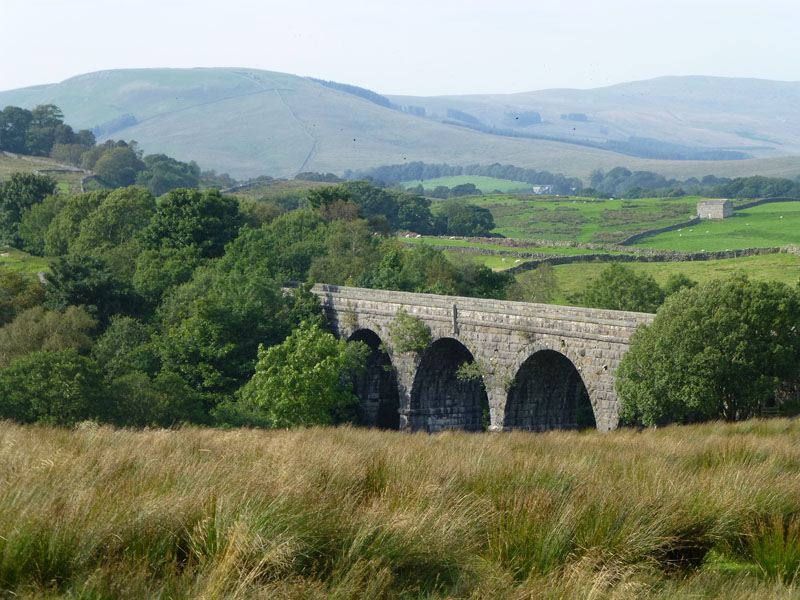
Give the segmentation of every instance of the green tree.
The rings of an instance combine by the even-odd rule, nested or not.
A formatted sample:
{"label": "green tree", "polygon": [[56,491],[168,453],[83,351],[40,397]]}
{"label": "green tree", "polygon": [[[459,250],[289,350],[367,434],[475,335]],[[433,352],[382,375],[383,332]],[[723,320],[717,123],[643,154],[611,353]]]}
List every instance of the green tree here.
{"label": "green tree", "polygon": [[508,287],[507,298],[510,300],[538,303],[549,303],[558,290],[558,286],[553,267],[550,263],[540,263],[536,269],[527,271],[518,275],[515,282]]}
{"label": "green tree", "polygon": [[447,233],[450,235],[467,236],[487,236],[495,226],[492,214],[488,209],[473,205],[465,204],[462,209],[456,212],[449,217],[447,221]]}
{"label": "green tree", "polygon": [[26,144],[27,133],[32,120],[32,116],[31,111],[15,106],[6,106],[0,113],[0,150],[8,151],[16,153],[25,153],[27,149]]}
{"label": "green tree", "polygon": [[110,380],[136,372],[155,374],[161,369],[157,350],[152,341],[154,331],[151,327],[138,320],[128,316],[118,315],[111,318],[109,325],[92,348],[91,354],[103,370],[106,376]]}
{"label": "green tree", "polygon": [[140,310],[140,299],[129,285],[117,278],[103,258],[74,254],[59,259],[52,267],[52,271],[47,278],[45,307],[62,310],[71,305],[82,306],[99,321],[101,328],[105,328],[113,314],[134,314]]}
{"label": "green tree", "polygon": [[185,163],[163,154],[146,155],[144,159],[145,169],[138,173],[135,184],[146,187],[154,196],[159,196],[173,189],[180,188],[197,188],[200,181],[200,169],[196,162]]}
{"label": "green tree", "polygon": [[309,271],[309,278],[314,281],[340,285],[351,285],[365,273],[369,271],[381,258],[378,250],[379,242],[372,233],[366,220],[360,219],[353,221],[333,221],[328,228],[328,234],[325,244],[327,251],[326,255],[316,258]]}
{"label": "green tree", "polygon": [[622,402],[621,416],[629,423],[638,422],[648,425],[703,419],[740,420],[756,414],[760,406],[772,399],[780,382],[795,380],[800,373],[800,298],[797,291],[777,282],[757,282],[739,276],[724,280],[716,280],[677,292],[667,299],[650,326],[641,328],[634,334],[629,351],[624,356],[617,373],[617,389]]}
{"label": "green tree", "polygon": [[72,349],[83,352],[92,346],[91,334],[98,323],[83,309],[76,306],[67,307],[64,311],[53,310],[49,312],[38,305],[20,313],[10,322],[0,328],[0,369],[8,367],[12,362],[34,351],[50,351]]}
{"label": "green tree", "polygon": [[134,185],[139,173],[145,169],[145,164],[139,157],[134,149],[127,145],[114,148],[103,153],[94,165],[93,170],[104,182],[112,187],[124,187]]}
{"label": "green tree", "polygon": [[3,182],[0,186],[0,243],[16,246],[19,242],[17,226],[22,217],[23,211],[40,202],[46,197],[54,193],[57,185],[56,181],[50,176],[43,176],[31,173],[12,173],[7,181]]}
{"label": "green tree", "polygon": [[162,248],[155,250],[145,250],[140,252],[136,260],[132,282],[136,292],[152,305],[157,305],[168,290],[187,282],[191,279],[196,269],[204,262],[199,248],[194,246],[179,248]]}
{"label": "green tree", "polygon": [[[52,207],[39,209],[45,214],[37,215],[37,219],[41,222],[45,221],[50,213],[54,213],[44,235],[44,254],[61,256],[67,254],[71,246],[78,237],[83,223],[103,202],[111,192],[107,191],[96,191],[71,196],[60,206],[54,203]],[[31,244],[38,243],[34,233],[29,238]],[[30,231],[38,233],[38,227],[32,227]]]}
{"label": "green tree", "polygon": [[22,249],[30,253],[42,256],[45,251],[45,236],[50,225],[67,202],[67,197],[59,194],[53,194],[45,198],[39,203],[32,205],[27,209],[23,210],[21,220],[17,227],[18,235]]}
{"label": "green tree", "polygon": [[677,292],[685,288],[691,288],[697,285],[698,282],[681,273],[676,273],[669,275],[663,287],[665,297]]}
{"label": "green tree", "polygon": [[84,253],[107,250],[130,242],[149,222],[156,210],[155,198],[146,190],[138,187],[128,187],[115,190],[106,196],[96,208],[87,214],[80,224],[78,236],[69,245],[69,251]]}
{"label": "green tree", "polygon": [[311,207],[318,210],[328,207],[336,202],[350,202],[353,200],[352,195],[347,189],[342,186],[332,186],[316,188],[308,191],[306,199]]}
{"label": "green tree", "polygon": [[211,258],[222,256],[225,245],[236,237],[243,220],[235,199],[221,194],[214,189],[203,191],[180,188],[171,191],[159,202],[155,213],[149,225],[142,233],[142,239],[146,249],[197,247],[201,250],[202,257]]}
{"label": "green tree", "polygon": [[303,323],[282,343],[270,348],[260,347],[255,375],[242,389],[239,402],[261,414],[269,425],[274,428],[300,426],[325,425],[354,419],[359,401],[352,391],[352,375],[363,370],[370,351],[368,347],[360,342],[350,343],[336,338],[316,325]]}
{"label": "green tree", "polygon": [[630,268],[616,262],[611,264],[601,272],[598,278],[589,283],[585,288],[575,299],[582,305],[598,308],[627,311],[655,312],[664,300],[664,292],[650,275],[644,274],[638,274]]}
{"label": "green tree", "polygon": [[279,286],[256,272],[243,273],[239,271],[221,272],[215,269],[199,269],[192,281],[174,290],[162,312],[162,333],[158,341],[164,372],[177,374],[195,390],[204,395],[209,411],[219,400],[221,395],[231,394],[252,376],[259,344],[272,345],[284,339],[291,327],[291,312]]}
{"label": "green tree", "polygon": [[24,423],[42,423],[72,426],[82,420],[96,418],[106,420],[109,410],[105,402],[107,392],[99,367],[92,359],[80,355],[73,349],[35,352],[17,360],[9,367],[0,371],[0,417],[12,419]]}
{"label": "green tree", "polygon": [[41,304],[44,300],[45,292],[41,284],[15,271],[0,267],[0,327],[14,319],[17,314],[24,310]]}

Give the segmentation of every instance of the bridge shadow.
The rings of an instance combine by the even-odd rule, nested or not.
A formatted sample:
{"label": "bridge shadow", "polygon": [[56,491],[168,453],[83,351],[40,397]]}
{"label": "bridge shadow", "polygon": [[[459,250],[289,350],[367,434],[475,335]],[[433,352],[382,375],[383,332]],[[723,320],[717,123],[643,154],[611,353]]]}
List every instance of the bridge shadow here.
{"label": "bridge shadow", "polygon": [[430,345],[422,355],[411,392],[409,422],[410,429],[434,432],[449,429],[458,429],[470,431],[481,431],[485,429],[485,421],[488,417],[488,400],[483,381],[480,375],[470,379],[458,378],[458,369],[465,363],[474,363],[474,358],[469,350],[457,340],[450,338],[442,338]]}
{"label": "bridge shadow", "polygon": [[389,356],[381,347],[381,341],[378,335],[369,329],[360,329],[353,333],[347,341],[360,341],[367,345],[371,351],[366,366],[366,371],[354,378],[354,393],[359,399],[359,424],[368,427],[376,427],[384,429],[399,429],[399,396],[396,375]]}
{"label": "bridge shadow", "polygon": [[520,368],[509,391],[505,410],[504,429],[516,429],[536,431],[596,428],[596,421],[588,393],[580,374],[568,357],[556,351],[550,350],[542,350],[531,355]]}

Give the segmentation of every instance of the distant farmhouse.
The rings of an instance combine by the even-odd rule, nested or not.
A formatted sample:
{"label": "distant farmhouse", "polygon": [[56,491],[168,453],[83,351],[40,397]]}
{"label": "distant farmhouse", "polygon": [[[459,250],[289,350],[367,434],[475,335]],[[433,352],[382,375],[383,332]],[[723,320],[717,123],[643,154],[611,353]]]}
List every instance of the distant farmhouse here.
{"label": "distant farmhouse", "polygon": [[697,208],[697,217],[704,219],[723,219],[733,216],[733,206],[732,201],[725,199],[713,200],[705,200],[698,203]]}

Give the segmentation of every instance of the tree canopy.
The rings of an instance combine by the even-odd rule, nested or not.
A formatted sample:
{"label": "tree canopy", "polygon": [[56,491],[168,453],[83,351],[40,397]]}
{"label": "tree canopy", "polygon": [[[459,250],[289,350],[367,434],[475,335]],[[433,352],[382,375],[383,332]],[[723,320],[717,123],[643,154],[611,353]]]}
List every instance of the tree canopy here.
{"label": "tree canopy", "polygon": [[740,420],[757,414],[760,407],[772,399],[781,381],[794,381],[800,374],[800,296],[797,290],[776,282],[751,281],[742,275],[725,280],[716,280],[690,288],[685,288],[670,296],[659,310],[652,324],[637,330],[632,339],[630,349],[624,356],[617,373],[617,389],[622,402],[622,417],[629,423],[639,422],[648,425],[704,419]]}

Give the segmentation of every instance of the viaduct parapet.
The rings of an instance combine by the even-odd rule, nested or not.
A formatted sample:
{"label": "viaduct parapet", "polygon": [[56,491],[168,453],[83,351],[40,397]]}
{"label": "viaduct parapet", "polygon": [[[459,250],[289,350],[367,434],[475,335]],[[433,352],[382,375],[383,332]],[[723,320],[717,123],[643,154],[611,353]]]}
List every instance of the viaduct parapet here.
{"label": "viaduct parapet", "polygon": [[[652,314],[367,289],[319,284],[312,291],[320,297],[331,329],[337,336],[366,343],[373,350],[366,373],[357,378],[354,388],[361,402],[361,421],[367,425],[408,430],[439,431],[447,429],[479,430],[486,428],[495,431],[518,429],[542,431],[552,429],[570,429],[594,426],[604,432],[618,427],[619,401],[615,391],[615,372],[637,326],[652,322]],[[400,308],[423,321],[431,331],[432,342],[423,352],[398,352],[388,331]]]}

